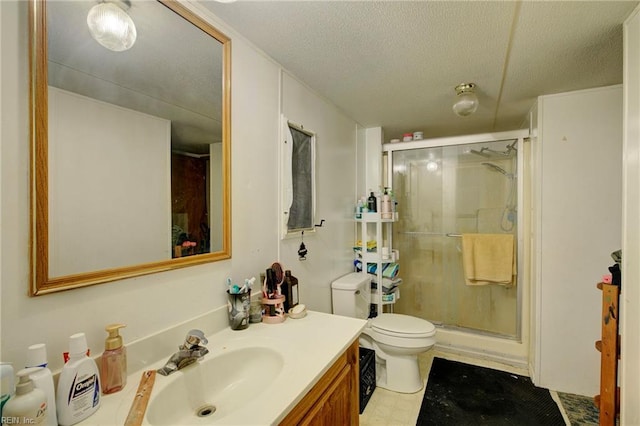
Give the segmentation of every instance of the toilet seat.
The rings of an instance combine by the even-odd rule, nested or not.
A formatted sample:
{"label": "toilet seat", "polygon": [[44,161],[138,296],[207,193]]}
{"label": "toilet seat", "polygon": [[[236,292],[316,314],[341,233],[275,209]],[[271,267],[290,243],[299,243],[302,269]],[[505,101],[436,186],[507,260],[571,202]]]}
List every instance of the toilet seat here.
{"label": "toilet seat", "polygon": [[432,337],[436,334],[436,327],[431,323],[425,320],[408,315],[389,313],[385,313],[376,317],[371,320],[371,326],[372,330],[381,335],[409,339],[418,339]]}

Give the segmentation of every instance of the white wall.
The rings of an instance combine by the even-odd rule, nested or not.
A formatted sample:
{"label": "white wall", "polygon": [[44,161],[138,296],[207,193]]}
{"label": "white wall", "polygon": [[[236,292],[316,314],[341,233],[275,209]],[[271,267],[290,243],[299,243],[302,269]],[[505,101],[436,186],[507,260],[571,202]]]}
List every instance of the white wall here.
{"label": "white wall", "polygon": [[621,425],[640,425],[640,350],[640,261],[640,188],[640,7],[637,7],[624,24],[624,133],[623,156],[623,243],[622,292],[620,302],[621,318],[620,329],[622,335],[620,368],[621,376]]}
{"label": "white wall", "polygon": [[600,355],[593,343],[600,338],[601,292],[595,287],[614,262],[610,253],[621,248],[622,87],[610,87],[539,97],[538,133],[537,144],[539,166],[537,178],[541,191],[537,206],[539,223],[538,248],[539,276],[535,286],[537,293],[536,313],[538,322],[536,341],[539,350],[536,362],[537,385],[555,390],[591,396],[599,393]]}
{"label": "white wall", "polygon": [[301,242],[301,237],[293,237],[280,240],[280,258],[284,267],[291,270],[293,276],[297,277],[299,282],[300,301],[311,309],[328,313],[332,312],[331,299],[331,282],[338,277],[352,271],[353,220],[356,178],[356,139],[357,127],[356,123],[334,108],[323,99],[314,96],[312,91],[286,72],[282,72],[282,111],[286,119],[316,133],[316,224],[325,219],[323,227],[316,227],[315,232],[304,232],[304,242],[308,252],[305,261],[299,261],[297,252]]}
{"label": "white wall", "polygon": [[171,186],[170,157],[171,121],[113,105],[53,87],[49,87],[49,230],[49,274],[54,277],[150,262],[171,259]]}
{"label": "white wall", "polygon": [[[277,259],[279,243],[278,234],[277,176],[279,115],[280,67],[253,47],[204,9],[195,4],[196,11],[232,38],[232,259],[225,261],[32,298],[27,297],[29,269],[28,252],[29,220],[29,159],[27,1],[1,1],[0,43],[2,55],[0,67],[2,124],[1,135],[1,222],[2,242],[0,264],[1,359],[21,366],[27,346],[41,341],[47,344],[51,367],[56,370],[62,366],[61,353],[67,349],[68,335],[84,330],[93,353],[101,353],[105,336],[104,325],[114,322],[123,322],[129,325],[122,332],[126,342],[144,337],[226,304],[224,280],[229,275],[238,280],[256,275]],[[335,247],[352,238],[350,226],[343,237],[336,236],[346,228],[338,224],[347,221],[342,212],[353,206],[355,182],[355,124],[308,90],[304,90],[305,100],[296,109],[300,117],[290,116],[305,123],[310,115],[319,115],[310,127],[327,134],[328,143],[319,146],[320,176],[319,205],[328,222],[318,239],[308,239],[313,268],[300,273],[303,298],[313,288],[313,305],[324,309],[330,297],[328,285],[332,276],[344,270],[349,245],[334,253]],[[300,270],[291,257],[294,247],[283,244],[282,259],[294,272]],[[349,191],[336,190],[339,185],[349,187]]]}

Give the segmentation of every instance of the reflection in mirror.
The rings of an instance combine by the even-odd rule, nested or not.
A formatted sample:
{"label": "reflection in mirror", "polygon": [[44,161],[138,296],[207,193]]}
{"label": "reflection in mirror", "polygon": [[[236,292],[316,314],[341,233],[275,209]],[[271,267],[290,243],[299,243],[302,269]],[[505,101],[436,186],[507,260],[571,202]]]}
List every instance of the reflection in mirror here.
{"label": "reflection in mirror", "polygon": [[176,1],[139,1],[116,2],[133,20],[138,35],[129,49],[116,51],[103,47],[89,32],[86,15],[99,1],[32,0],[30,11],[31,36],[32,180],[32,282],[29,294],[36,295],[229,258],[230,254],[230,40]]}

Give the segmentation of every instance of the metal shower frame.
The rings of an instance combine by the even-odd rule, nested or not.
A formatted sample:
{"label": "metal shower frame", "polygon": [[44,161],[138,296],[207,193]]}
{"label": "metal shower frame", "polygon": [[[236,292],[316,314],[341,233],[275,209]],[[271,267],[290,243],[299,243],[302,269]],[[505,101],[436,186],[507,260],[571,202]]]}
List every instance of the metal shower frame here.
{"label": "metal shower frame", "polygon": [[[386,143],[382,145],[383,165],[383,171],[386,176],[385,186],[393,188],[393,152],[426,148],[506,141],[514,140],[507,147],[507,153],[483,148],[477,153],[490,151],[486,158],[489,158],[493,153],[492,159],[507,158],[515,150],[518,171],[524,170],[524,155],[517,155],[524,152],[523,142],[530,137],[528,129],[510,131],[428,139],[410,142]],[[524,230],[522,225],[524,221],[523,205],[524,201],[524,179],[518,178],[517,183],[517,246],[518,254],[517,265],[518,271],[524,271]],[[516,337],[507,336],[503,338],[521,341],[522,337],[523,285],[523,274],[518,272],[517,278]],[[473,332],[480,334],[485,334],[478,331]],[[521,171],[517,175],[522,175]]]}

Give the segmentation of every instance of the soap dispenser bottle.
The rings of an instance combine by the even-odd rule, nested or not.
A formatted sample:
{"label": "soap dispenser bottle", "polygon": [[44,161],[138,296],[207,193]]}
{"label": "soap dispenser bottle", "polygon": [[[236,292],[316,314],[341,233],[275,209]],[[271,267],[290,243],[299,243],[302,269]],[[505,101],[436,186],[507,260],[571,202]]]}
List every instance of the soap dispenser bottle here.
{"label": "soap dispenser bottle", "polygon": [[101,373],[102,393],[107,394],[114,393],[124,388],[126,384],[127,374],[127,369],[126,348],[123,344],[123,340],[119,333],[119,329],[126,326],[123,324],[110,324],[104,328],[109,334],[105,342],[105,350],[102,355],[101,364]]}
{"label": "soap dispenser bottle", "polygon": [[47,398],[45,394],[41,389],[35,388],[29,375],[42,368],[40,367],[21,369],[17,374],[18,378],[18,382],[16,386],[16,395],[8,401],[4,407],[2,418],[3,425],[8,424],[21,424],[38,425],[46,422],[47,414]]}

